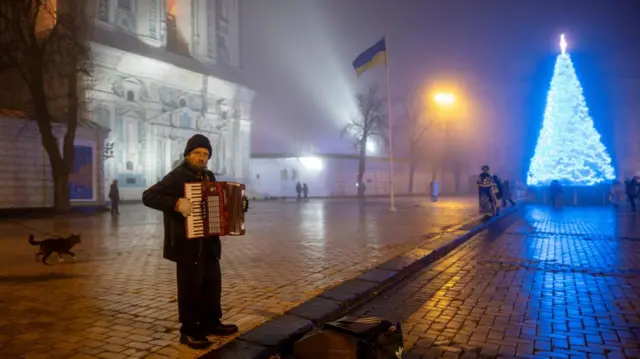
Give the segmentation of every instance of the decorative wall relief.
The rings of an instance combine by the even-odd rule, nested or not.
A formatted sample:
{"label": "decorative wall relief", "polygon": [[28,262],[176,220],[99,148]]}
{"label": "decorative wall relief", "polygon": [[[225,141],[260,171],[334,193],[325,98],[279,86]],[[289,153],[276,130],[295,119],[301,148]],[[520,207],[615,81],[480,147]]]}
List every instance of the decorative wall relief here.
{"label": "decorative wall relief", "polygon": [[97,106],[92,112],[92,117],[93,121],[101,126],[111,129],[110,113],[109,109],[103,106]]}
{"label": "decorative wall relief", "polygon": [[228,100],[224,99],[219,99],[216,103],[215,109],[216,113],[220,116],[221,119],[225,120],[230,118],[230,116],[231,106]]}
{"label": "decorative wall relief", "polygon": [[210,118],[206,118],[200,115],[201,116],[197,116],[196,123],[196,128],[198,131],[207,132],[217,132],[216,128],[214,125],[214,120]]}
{"label": "decorative wall relief", "polygon": [[[209,166],[216,176],[226,179],[245,179],[249,167],[248,142],[243,136],[245,129],[237,130],[236,125],[242,115],[243,103],[231,98],[224,99],[206,91],[210,89],[205,81],[201,92],[185,88],[168,86],[161,78],[166,74],[160,74],[154,79],[148,78],[142,79],[118,71],[110,66],[118,60],[118,55],[105,52],[104,68],[99,73],[96,100],[91,119],[100,125],[111,129],[108,142],[100,147],[98,156],[110,161],[103,161],[104,180],[120,179],[123,187],[131,189],[128,193],[137,199],[140,195],[132,189],[143,188],[145,183],[153,182],[164,176],[171,166],[182,163],[185,143],[195,133],[201,133],[210,138],[213,152]],[[233,92],[234,88],[220,83],[222,93]],[[139,10],[147,11],[150,0],[146,0],[145,7]],[[132,101],[127,101],[128,92],[132,94]],[[129,178],[135,181],[129,184],[125,183]],[[116,5],[116,0],[111,0],[112,7]]]}
{"label": "decorative wall relief", "polygon": [[135,14],[131,11],[119,8],[116,12],[116,25],[123,30],[132,33],[136,33],[136,19]]}
{"label": "decorative wall relief", "polygon": [[130,77],[118,76],[114,78],[112,84],[112,91],[118,96],[122,98],[127,99],[133,94],[132,101],[140,101],[148,99],[148,93],[145,85],[143,81],[134,77]]}
{"label": "decorative wall relief", "polygon": [[202,110],[203,103],[202,98],[198,93],[198,95],[190,93],[183,95],[187,102],[187,105],[190,109],[194,111],[198,111],[198,112]]}
{"label": "decorative wall relief", "polygon": [[114,157],[114,147],[115,143],[113,142],[106,142],[104,143],[103,156],[103,160],[107,160]]}
{"label": "decorative wall relief", "polygon": [[191,128],[191,116],[189,116],[189,113],[185,110],[184,110],[180,113],[179,118],[179,120],[178,127],[183,128]]}
{"label": "decorative wall relief", "polygon": [[109,15],[110,1],[108,0],[98,0],[97,11],[97,16],[98,20],[105,22],[109,22]]}

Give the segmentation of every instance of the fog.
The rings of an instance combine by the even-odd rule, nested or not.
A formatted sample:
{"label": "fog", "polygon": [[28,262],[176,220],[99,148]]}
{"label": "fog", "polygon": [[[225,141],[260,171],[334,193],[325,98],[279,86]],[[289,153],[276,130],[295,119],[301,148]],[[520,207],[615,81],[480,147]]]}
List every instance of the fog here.
{"label": "fog", "polygon": [[[604,96],[589,96],[615,86],[615,71],[610,64],[610,55],[628,50],[628,43],[639,44],[639,33],[631,15],[638,5],[631,1],[602,2],[558,1],[552,3],[530,1],[484,0],[479,7],[462,0],[453,1],[311,0],[244,0],[242,12],[242,64],[258,94],[253,111],[253,153],[354,153],[353,145],[340,137],[340,130],[357,112],[354,96],[371,84],[378,84],[385,96],[384,67],[369,70],[358,79],[351,65],[355,57],[382,37],[388,24],[389,32],[387,38],[390,63],[394,129],[402,124],[402,104],[409,93],[416,88],[432,91],[438,87],[455,89],[464,108],[455,120],[455,128],[446,145],[466,153],[483,149],[482,159],[508,166],[510,172],[521,173],[525,171],[539,131],[554,60],[559,51],[558,42],[560,33],[567,33],[570,51],[584,60],[577,68],[585,89],[588,104],[606,142],[610,140],[609,121],[617,100]],[[401,136],[397,141],[400,154],[403,143]]]}

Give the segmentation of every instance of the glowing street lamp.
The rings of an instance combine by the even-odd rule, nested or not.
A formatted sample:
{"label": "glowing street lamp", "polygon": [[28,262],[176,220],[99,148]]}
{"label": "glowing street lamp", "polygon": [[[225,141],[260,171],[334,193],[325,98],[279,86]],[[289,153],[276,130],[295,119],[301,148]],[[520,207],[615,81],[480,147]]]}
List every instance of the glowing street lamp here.
{"label": "glowing street lamp", "polygon": [[442,106],[450,106],[454,104],[456,99],[455,100],[455,96],[451,93],[437,93],[434,97],[435,102],[439,105]]}

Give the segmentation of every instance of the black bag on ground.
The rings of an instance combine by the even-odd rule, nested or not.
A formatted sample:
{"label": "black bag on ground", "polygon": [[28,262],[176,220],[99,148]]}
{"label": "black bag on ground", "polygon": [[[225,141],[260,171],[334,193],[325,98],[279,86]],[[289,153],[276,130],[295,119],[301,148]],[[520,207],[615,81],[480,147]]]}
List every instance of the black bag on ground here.
{"label": "black bag on ground", "polygon": [[376,317],[354,318],[344,317],[337,321],[325,323],[322,329],[309,334],[294,344],[293,355],[297,359],[401,359],[403,355],[403,337],[400,324],[394,324],[388,320]]}

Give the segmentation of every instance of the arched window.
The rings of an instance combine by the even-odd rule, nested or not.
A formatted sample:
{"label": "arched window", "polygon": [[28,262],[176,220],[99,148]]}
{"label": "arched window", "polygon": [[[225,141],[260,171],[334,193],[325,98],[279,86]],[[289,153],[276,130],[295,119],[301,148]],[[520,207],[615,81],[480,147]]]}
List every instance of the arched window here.
{"label": "arched window", "polygon": [[132,102],[136,101],[135,100],[135,95],[133,91],[129,90],[128,92],[127,90],[126,97],[127,101]]}

